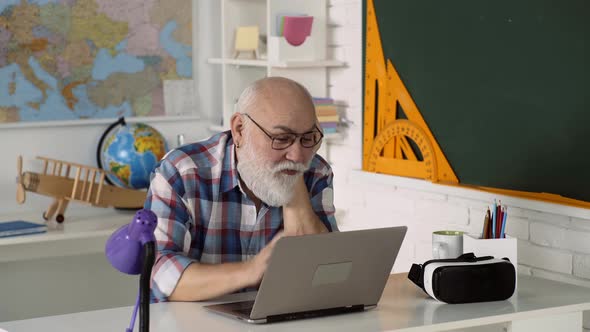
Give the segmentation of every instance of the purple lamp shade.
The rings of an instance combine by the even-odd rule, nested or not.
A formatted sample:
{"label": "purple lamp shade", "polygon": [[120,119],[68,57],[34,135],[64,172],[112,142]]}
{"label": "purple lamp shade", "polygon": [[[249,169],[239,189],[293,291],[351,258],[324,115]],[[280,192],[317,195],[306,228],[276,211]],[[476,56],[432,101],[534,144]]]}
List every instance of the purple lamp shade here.
{"label": "purple lamp shade", "polygon": [[154,232],[157,225],[157,216],[150,210],[143,209],[136,212],[133,221],[129,224],[123,226],[113,233],[107,241],[105,248],[105,254],[111,265],[121,272],[128,274],[140,274],[142,270],[143,245],[148,242],[155,241]]}
{"label": "purple lamp shade", "polygon": [[289,44],[293,46],[298,46],[302,44],[305,40],[311,33],[313,20],[313,16],[285,16],[284,19],[283,35]]}

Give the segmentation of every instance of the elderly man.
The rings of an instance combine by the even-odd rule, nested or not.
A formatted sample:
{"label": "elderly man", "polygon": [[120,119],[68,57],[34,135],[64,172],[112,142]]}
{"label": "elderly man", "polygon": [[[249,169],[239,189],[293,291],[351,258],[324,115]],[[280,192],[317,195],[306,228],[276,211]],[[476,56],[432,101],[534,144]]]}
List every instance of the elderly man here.
{"label": "elderly man", "polygon": [[275,243],[282,236],[311,234],[337,230],[334,214],[332,181],[334,176],[327,162],[316,154],[323,136],[318,126],[312,99],[305,87],[287,78],[271,77],[257,81],[245,89],[238,101],[238,111],[231,119],[231,131],[220,133],[204,141],[183,146],[167,154],[154,172],[145,205],[158,215],[158,226],[155,232],[157,240],[157,255],[152,277],[152,294],[155,301],[192,301],[209,299],[224,294],[259,285]]}

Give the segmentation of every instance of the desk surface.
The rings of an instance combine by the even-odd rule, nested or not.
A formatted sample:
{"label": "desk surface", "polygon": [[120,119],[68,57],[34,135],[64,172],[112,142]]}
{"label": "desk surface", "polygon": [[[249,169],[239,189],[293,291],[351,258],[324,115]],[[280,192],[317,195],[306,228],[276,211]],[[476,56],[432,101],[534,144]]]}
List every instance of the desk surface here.
{"label": "desk surface", "polygon": [[[590,289],[528,276],[519,276],[519,287],[517,295],[507,301],[453,305],[441,304],[429,298],[406,278],[406,274],[395,274],[390,277],[382,298],[376,309],[365,312],[264,325],[252,325],[225,317],[206,311],[202,306],[216,301],[197,303],[160,303],[151,305],[151,331],[183,332],[187,331],[299,331],[303,329],[327,331],[440,331],[484,325],[522,319],[535,318],[572,312],[577,312],[590,309]],[[129,323],[132,307],[124,307],[111,309],[1,323],[0,327],[10,332],[43,331],[78,332],[124,331]],[[224,300],[242,300],[253,297],[253,293],[228,295]]]}
{"label": "desk surface", "polygon": [[[107,239],[117,228],[130,222],[134,215],[135,211],[127,211],[104,208],[84,207],[86,208],[68,209],[65,222],[60,225],[54,222],[49,225],[49,229],[46,233],[0,238],[0,262],[18,261],[23,260],[104,252],[104,246]],[[0,215],[0,222],[14,220],[25,220],[38,223],[44,223],[40,211],[5,215]]]}

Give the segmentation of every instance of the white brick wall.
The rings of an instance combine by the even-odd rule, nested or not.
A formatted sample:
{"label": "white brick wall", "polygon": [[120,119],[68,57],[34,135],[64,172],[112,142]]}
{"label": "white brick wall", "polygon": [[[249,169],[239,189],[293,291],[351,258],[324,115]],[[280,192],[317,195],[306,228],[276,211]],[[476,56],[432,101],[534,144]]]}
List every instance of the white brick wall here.
{"label": "white brick wall", "polygon": [[507,223],[506,228],[506,232],[512,236],[522,240],[529,240],[529,232],[530,222],[525,219],[517,217],[512,217],[511,215],[510,219],[510,223]]}
{"label": "white brick wall", "polygon": [[518,260],[524,264],[533,267],[535,267],[550,271],[566,274],[571,274],[573,270],[572,266],[573,258],[573,253],[561,250],[557,250],[549,247],[544,247],[533,245],[530,243],[523,241],[518,241]]}
{"label": "white brick wall", "polygon": [[[499,196],[471,190],[432,185],[424,181],[407,181],[402,178],[364,174],[358,171],[362,166],[362,13],[360,0],[331,0],[329,10],[329,54],[348,63],[346,68],[332,69],[328,76],[330,96],[336,99],[343,106],[341,110],[347,118],[354,122],[346,130],[345,137],[342,142],[333,143],[330,147],[330,158],[335,174],[335,200],[338,222],[342,230],[348,230],[400,225],[408,225],[408,233],[393,270],[398,272],[407,271],[413,262],[424,262],[431,257],[431,231],[449,229],[480,233],[486,208],[495,198],[501,199],[509,208],[508,234],[518,239],[519,273],[590,287],[590,210]],[[590,328],[590,315],[585,315],[584,326]]]}

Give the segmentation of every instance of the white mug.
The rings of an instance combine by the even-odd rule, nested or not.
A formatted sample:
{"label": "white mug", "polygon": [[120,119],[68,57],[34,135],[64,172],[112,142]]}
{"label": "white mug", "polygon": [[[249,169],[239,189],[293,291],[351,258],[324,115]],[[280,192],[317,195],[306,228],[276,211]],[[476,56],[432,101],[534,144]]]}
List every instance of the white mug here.
{"label": "white mug", "polygon": [[434,259],[441,259],[456,258],[463,254],[463,232],[459,231],[435,231],[432,235],[432,250]]}

